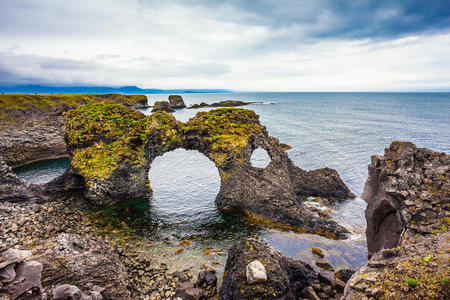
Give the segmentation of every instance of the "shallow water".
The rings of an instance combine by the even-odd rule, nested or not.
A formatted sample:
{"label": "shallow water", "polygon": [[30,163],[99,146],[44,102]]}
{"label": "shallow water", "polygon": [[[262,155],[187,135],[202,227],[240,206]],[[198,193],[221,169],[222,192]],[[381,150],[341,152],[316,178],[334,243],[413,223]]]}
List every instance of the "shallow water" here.
{"label": "shallow water", "polygon": [[[272,136],[294,148],[287,152],[295,164],[305,169],[328,167],[336,169],[357,198],[333,205],[331,214],[334,218],[352,231],[351,239],[344,241],[334,241],[314,235],[297,233],[241,223],[237,217],[223,216],[215,209],[214,201],[220,187],[220,179],[214,164],[198,152],[179,149],[159,157],[152,163],[149,175],[154,193],[147,212],[152,224],[150,234],[174,241],[184,238],[192,239],[197,245],[181,255],[193,261],[205,261],[204,247],[226,250],[240,236],[256,235],[290,257],[310,262],[314,260],[311,250],[311,246],[319,246],[327,251],[326,258],[336,267],[347,267],[356,268],[365,263],[367,254],[364,232],[365,228],[364,210],[365,202],[360,198],[367,175],[367,168],[372,154],[383,154],[383,150],[394,140],[404,140],[413,142],[419,147],[426,147],[437,151],[450,152],[450,93],[233,93],[229,94],[182,94],[187,106],[202,102],[211,103],[224,100],[261,101],[274,104],[252,105],[244,107],[256,111]],[[62,173],[67,167],[67,161],[60,160],[56,162],[42,162],[15,170],[19,175],[31,181],[42,183]],[[186,121],[200,110],[176,110],[174,115],[178,120]],[[168,95],[148,95],[150,105],[155,101],[166,100]],[[165,254],[170,253],[162,243],[156,252]],[[264,164],[265,157],[261,155],[256,158],[256,164]],[[144,114],[150,114],[152,109],[144,109]],[[178,263],[184,263],[181,256]],[[177,259],[172,257],[175,265]]]}

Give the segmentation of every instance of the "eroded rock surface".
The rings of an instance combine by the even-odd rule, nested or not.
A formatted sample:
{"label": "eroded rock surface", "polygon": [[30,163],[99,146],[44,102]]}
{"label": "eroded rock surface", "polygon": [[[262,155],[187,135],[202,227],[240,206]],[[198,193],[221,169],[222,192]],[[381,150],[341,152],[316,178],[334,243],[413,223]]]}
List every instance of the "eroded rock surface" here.
{"label": "eroded rock surface", "polygon": [[170,107],[173,108],[185,108],[186,106],[184,102],[182,97],[179,95],[169,95],[168,99],[170,104]]}
{"label": "eroded rock surface", "polygon": [[[259,123],[259,117],[253,111],[242,109],[218,109],[207,112],[200,112],[186,123],[179,122],[171,115],[164,112],[155,112],[151,117],[119,105],[105,105],[97,104],[83,106],[75,110],[69,111],[65,119],[66,129],[66,139],[71,158],[71,172],[82,177],[86,187],[85,196],[97,205],[108,205],[116,203],[122,199],[138,198],[151,195],[150,183],[147,175],[153,159],[167,152],[180,148],[199,151],[213,161],[218,169],[221,177],[221,188],[216,200],[217,207],[224,212],[244,212],[258,219],[267,219],[273,222],[292,225],[303,231],[312,232],[335,238],[345,238],[347,231],[332,220],[325,219],[303,208],[301,200],[309,196],[323,196],[341,198],[349,198],[354,196],[342,181],[336,171],[327,168],[310,171],[304,171],[294,165],[276,139],[269,136],[266,128]],[[270,165],[263,169],[253,167],[250,162],[252,151],[258,148],[266,149],[271,159]]]}
{"label": "eroded rock surface", "polygon": [[63,113],[82,104],[93,103],[117,103],[122,104],[128,107],[139,108],[147,107],[147,99],[145,95],[126,95],[112,94],[98,95],[76,94],[37,95],[6,94],[8,95],[0,95],[0,155],[9,166],[13,167],[27,163],[36,160],[67,156],[66,147],[64,142],[61,121]]}
{"label": "eroded rock surface", "polygon": [[175,111],[171,106],[168,101],[158,101],[154,103],[153,107],[152,112],[163,111],[168,112],[170,113]]}
{"label": "eroded rock surface", "polygon": [[3,160],[0,156],[0,202],[4,201],[13,202],[35,201],[44,200],[45,198],[42,188],[38,185],[30,183],[18,177],[7,164]]}
{"label": "eroded rock surface", "polygon": [[371,258],[365,266],[352,276],[346,288],[345,299],[361,299],[365,297],[372,297],[378,299],[448,299],[450,295],[450,267],[448,263],[450,256],[449,242],[450,236],[448,230],[450,217],[449,175],[450,155],[431,151],[425,148],[417,148],[414,144],[406,142],[393,142],[385,151],[385,156],[373,156],[371,165],[369,165],[369,174],[362,197],[368,204],[366,210],[368,252]]}
{"label": "eroded rock surface", "polygon": [[226,101],[215,102],[217,103],[208,104],[204,102],[202,102],[199,104],[195,104],[187,108],[190,109],[195,109],[207,107],[237,107],[254,104],[262,104],[262,102],[247,102],[235,100],[224,100]]}
{"label": "eroded rock surface", "polygon": [[[309,265],[289,258],[275,251],[266,244],[254,239],[243,239],[235,244],[229,251],[222,288],[220,292],[220,299],[224,300],[239,299],[295,299],[300,298],[303,289],[311,285],[316,277],[315,273]],[[246,276],[246,266],[254,260],[256,260],[262,263],[267,273],[267,280],[262,282],[248,283]]]}

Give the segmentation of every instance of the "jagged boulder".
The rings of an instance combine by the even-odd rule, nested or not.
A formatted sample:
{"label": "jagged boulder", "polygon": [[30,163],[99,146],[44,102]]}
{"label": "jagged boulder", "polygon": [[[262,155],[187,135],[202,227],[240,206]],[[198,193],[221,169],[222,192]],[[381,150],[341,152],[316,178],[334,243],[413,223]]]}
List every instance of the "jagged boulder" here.
{"label": "jagged boulder", "polygon": [[0,253],[0,299],[42,299],[42,295],[41,274],[43,267],[40,262],[32,260],[27,260],[31,255],[31,251],[24,251],[12,248],[10,248]]}
{"label": "jagged boulder", "polygon": [[184,102],[182,97],[179,95],[169,95],[168,99],[170,104],[170,107],[175,109],[178,108],[186,108],[186,106]]}
{"label": "jagged boulder", "polygon": [[[220,294],[220,300],[249,299],[296,299],[300,298],[302,294],[302,290],[311,285],[316,277],[316,274],[308,264],[288,258],[280,253],[275,251],[266,244],[254,239],[251,238],[238,241],[230,250],[225,268],[225,274]],[[247,282],[246,271],[247,265],[255,260],[260,262],[265,268],[267,279],[251,283]]]}
{"label": "jagged boulder", "polygon": [[345,299],[351,299],[368,297],[394,299],[450,299],[449,279],[450,269],[448,262],[450,255],[448,244],[450,237],[449,227],[450,201],[449,191],[450,187],[450,155],[429,150],[425,148],[417,148],[414,144],[407,142],[393,142],[385,151],[384,156],[373,156],[369,169],[369,174],[362,197],[367,201],[366,215],[367,227],[366,232],[370,261],[351,277],[345,289]]}
{"label": "jagged boulder", "polygon": [[170,113],[175,111],[171,106],[168,101],[158,101],[154,103],[153,107],[152,112],[163,111],[168,112]]}
{"label": "jagged boulder", "polygon": [[[118,105],[97,105],[84,106],[68,112],[65,119],[65,134],[71,159],[71,173],[81,177],[85,184],[85,196],[97,205],[109,205],[121,200],[149,196],[152,192],[147,175],[152,161],[158,156],[178,148],[197,150],[202,153],[215,163],[221,177],[221,188],[216,200],[217,207],[224,212],[243,212],[256,219],[267,219],[274,223],[289,224],[303,231],[316,233],[334,238],[345,238],[347,231],[333,221],[320,216],[303,208],[300,201],[309,196],[324,196],[342,198],[350,198],[354,196],[342,181],[336,171],[329,169],[305,171],[294,165],[285,152],[277,139],[269,136],[265,127],[260,124],[258,115],[249,110],[232,108],[214,110],[207,112],[199,112],[195,117],[184,123],[178,121],[171,115],[164,112],[156,112],[149,116]],[[265,149],[272,160],[266,168],[255,168],[250,164],[251,153],[258,148]]]}
{"label": "jagged boulder", "polygon": [[30,183],[18,177],[7,164],[3,160],[0,156],[0,201],[16,202],[31,201],[41,201],[46,199],[43,193],[42,188],[38,185]]}

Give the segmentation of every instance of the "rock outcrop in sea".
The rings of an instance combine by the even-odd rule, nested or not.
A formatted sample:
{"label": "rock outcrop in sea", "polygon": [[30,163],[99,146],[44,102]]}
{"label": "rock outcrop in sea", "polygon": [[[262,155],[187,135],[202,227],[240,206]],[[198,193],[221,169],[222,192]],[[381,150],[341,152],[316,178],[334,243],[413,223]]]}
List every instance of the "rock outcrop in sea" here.
{"label": "rock outcrop in sea", "polygon": [[199,104],[195,104],[187,108],[190,109],[195,109],[209,107],[237,107],[254,104],[262,104],[262,102],[247,102],[235,100],[223,100],[225,101],[215,102],[217,103],[208,104],[204,102],[202,102]]}
{"label": "rock outcrop in sea", "polygon": [[152,112],[164,111],[170,113],[175,112],[174,108],[173,110],[172,108],[168,101],[158,101],[154,103],[153,107]]}
{"label": "rock outcrop in sea", "polygon": [[142,108],[147,107],[147,99],[145,95],[131,95],[109,94],[97,95],[85,94],[32,95],[12,94],[0,95],[0,155],[7,164],[12,167],[18,166],[36,160],[67,156],[66,146],[63,138],[62,125],[61,120],[64,113],[83,104],[94,103],[115,103],[134,108]]}
{"label": "rock outcrop in sea", "polygon": [[[309,265],[299,260],[292,259],[276,251],[266,244],[253,238],[246,238],[235,243],[229,251],[224,276],[222,288],[220,292],[220,300],[249,299],[287,299],[291,300],[300,299],[340,299],[347,279],[340,276],[341,272],[331,273],[321,269],[317,272]],[[259,270],[253,271],[259,274],[259,280],[249,280],[249,269],[259,265]]]}
{"label": "rock outcrop in sea", "polygon": [[366,234],[370,259],[365,266],[352,276],[345,290],[345,299],[450,299],[450,251],[449,247],[450,235],[448,228],[450,224],[450,155],[433,151],[426,148],[417,148],[414,144],[407,142],[393,142],[385,151],[384,156],[373,156],[369,169],[369,174],[362,197],[367,201],[366,216],[367,225]]}
{"label": "rock outcrop in sea", "polygon": [[[114,204],[122,200],[150,196],[152,192],[148,177],[148,173],[153,159],[177,148],[199,151],[215,163],[221,178],[221,187],[216,200],[217,207],[223,212],[241,212],[261,221],[293,226],[299,230],[323,235],[334,238],[345,238],[347,233],[345,229],[332,220],[326,219],[303,208],[300,202],[308,196],[331,197],[344,199],[354,197],[335,170],[327,168],[309,171],[302,170],[293,164],[276,138],[270,137],[265,127],[261,125],[257,114],[250,110],[232,108],[218,109],[207,112],[199,112],[196,116],[185,123],[179,122],[170,114],[160,111],[148,116],[120,105],[91,104],[69,111],[65,117],[65,137],[70,155],[71,165],[69,172],[83,178],[86,197],[94,204],[102,206]],[[265,149],[272,160],[266,168],[256,168],[251,165],[250,160],[253,151],[258,148]]]}
{"label": "rock outcrop in sea", "polygon": [[170,107],[174,109],[181,108],[186,108],[186,106],[184,102],[182,97],[179,95],[169,95],[168,99],[170,104]]}

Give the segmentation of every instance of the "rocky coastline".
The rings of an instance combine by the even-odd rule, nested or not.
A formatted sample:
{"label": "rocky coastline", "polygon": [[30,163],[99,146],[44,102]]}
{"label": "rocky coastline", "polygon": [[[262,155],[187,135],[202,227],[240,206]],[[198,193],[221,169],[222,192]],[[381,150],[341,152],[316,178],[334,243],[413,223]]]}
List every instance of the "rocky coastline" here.
{"label": "rocky coastline", "polygon": [[[38,114],[49,107],[10,108],[2,110],[3,125],[10,123],[12,116],[21,115],[33,129],[41,121],[63,140],[65,150],[71,161],[71,167],[63,175],[44,185],[32,184],[16,176],[10,166],[39,158],[31,151],[29,156],[22,155],[28,144],[2,133],[0,162],[0,299],[255,299],[449,299],[449,221],[450,155],[415,146],[407,142],[393,142],[385,151],[384,156],[373,156],[362,198],[367,202],[366,215],[369,262],[357,272],[348,269],[334,270],[319,247],[311,249],[317,259],[314,266],[287,257],[254,238],[245,238],[236,242],[229,250],[223,278],[218,278],[213,266],[221,263],[216,257],[200,268],[173,269],[151,257],[157,242],[171,244],[175,258],[192,246],[189,240],[156,241],[139,235],[131,224],[104,214],[100,207],[110,207],[130,199],[151,195],[151,186],[147,175],[153,158],[178,148],[199,150],[215,163],[221,176],[221,188],[215,204],[224,213],[241,212],[256,221],[287,229],[318,234],[331,238],[347,238],[348,231],[333,220],[303,206],[301,201],[310,196],[341,199],[354,197],[336,171],[328,168],[306,171],[294,165],[276,138],[270,136],[253,111],[231,108],[201,112],[187,122],[180,122],[163,110],[146,117],[132,108],[146,105],[146,101],[132,98],[127,105],[97,103],[126,100],[116,95],[106,99],[80,97],[69,105],[67,99],[43,119]],[[272,160],[266,168],[255,168],[249,163],[252,152],[258,148],[265,149]],[[11,158],[14,142],[23,147],[18,159]],[[23,136],[27,129],[18,125],[16,135]],[[82,107],[80,101],[92,101]]]}
{"label": "rocky coastline", "polygon": [[263,102],[247,102],[235,100],[225,100],[223,101],[217,102],[210,104],[204,103],[206,102],[202,102],[199,104],[195,104],[189,107],[186,108],[190,109],[194,109],[212,107],[216,108],[219,107],[238,107],[255,104],[263,104]]}
{"label": "rocky coastline", "polygon": [[131,95],[109,94],[100,95],[74,94],[36,95],[5,94],[0,96],[0,154],[8,165],[12,167],[16,167],[34,161],[68,156],[63,136],[62,125],[62,115],[69,110],[88,103],[115,103],[122,104],[128,107],[137,108],[144,108],[148,106],[146,95]]}

